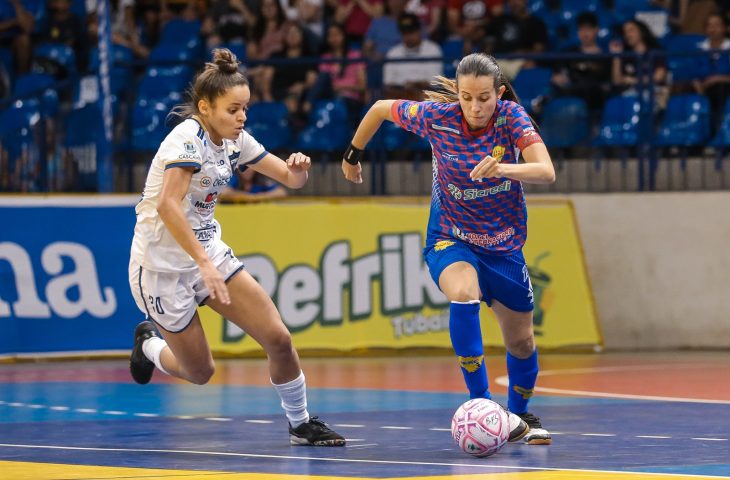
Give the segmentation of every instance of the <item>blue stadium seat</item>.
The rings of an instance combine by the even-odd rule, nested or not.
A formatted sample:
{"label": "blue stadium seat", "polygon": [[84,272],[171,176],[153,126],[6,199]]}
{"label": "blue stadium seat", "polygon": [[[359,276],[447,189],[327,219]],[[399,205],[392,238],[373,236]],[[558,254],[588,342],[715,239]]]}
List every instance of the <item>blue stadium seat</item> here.
{"label": "blue stadium seat", "polygon": [[27,97],[26,102],[31,102],[35,101],[36,106],[40,104],[42,113],[49,116],[55,115],[59,107],[59,101],[58,94],[54,87],[55,85],[55,79],[49,75],[38,73],[29,73],[27,74],[19,75],[16,79],[12,94],[15,97],[21,97],[33,95],[33,99]]}
{"label": "blue stadium seat", "polygon": [[540,132],[547,146],[557,148],[565,148],[580,144],[588,138],[590,125],[586,101],[578,97],[559,97],[546,104],[542,113],[540,125]]}
{"label": "blue stadium seat", "polygon": [[198,20],[189,21],[178,19],[174,19],[167,22],[162,28],[158,45],[171,45],[181,47],[186,49],[193,54],[194,57],[199,58],[203,53],[203,45],[202,40],[199,34],[202,23]]}
{"label": "blue stadium seat", "polygon": [[[132,64],[134,61],[134,56],[132,50],[124,46],[113,44],[111,50],[111,56],[110,87],[113,94],[118,95],[129,86],[132,79]],[[99,52],[97,47],[91,49],[90,54],[90,59],[89,70],[93,72],[97,71],[99,66]]]}
{"label": "blue stadium seat", "polygon": [[606,103],[603,110],[601,124],[598,135],[592,143],[596,146],[632,146],[636,145],[639,139],[640,105],[638,97],[634,96],[618,96],[609,98]]}
{"label": "blue stadium seat", "polygon": [[132,150],[137,151],[153,151],[157,150],[161,142],[170,131],[166,123],[167,116],[170,110],[170,105],[165,102],[143,99],[137,101],[132,111]]}
{"label": "blue stadium seat", "polygon": [[44,43],[35,47],[33,54],[36,59],[46,59],[52,61],[62,68],[61,75],[72,75],[76,73],[76,59],[74,50],[69,45],[54,43]]}
{"label": "blue stadium seat", "polygon": [[258,102],[250,105],[248,109],[245,129],[268,150],[275,151],[288,146],[291,139],[291,131],[288,120],[289,113],[285,104],[281,102]]}
{"label": "blue stadium seat", "polygon": [[37,107],[31,103],[20,101],[16,101],[11,108],[0,111],[0,143],[7,152],[11,163],[22,155],[23,149],[32,144],[34,140],[33,127],[41,121],[41,114]]}
{"label": "blue stadium seat", "polygon": [[83,125],[83,128],[67,128],[64,139],[64,146],[69,147],[82,146],[96,143],[98,136],[102,134],[102,123],[101,112],[96,104],[92,105],[87,105],[82,108],[71,110],[67,115],[65,123],[68,125]]}
{"label": "blue stadium seat", "polygon": [[461,38],[455,38],[451,39],[448,39],[442,42],[441,46],[444,62],[444,75],[449,78],[454,78],[455,76],[456,68],[460,59],[464,56],[464,40]]}
{"label": "blue stadium seat", "polygon": [[657,9],[653,4],[652,0],[613,0],[613,9],[615,13],[617,22],[621,23],[634,18],[637,12],[642,11],[649,11]]}
{"label": "blue stadium seat", "polygon": [[187,88],[192,76],[192,71],[189,67],[183,66],[178,66],[174,67],[149,67],[138,87],[138,98],[141,97],[153,99],[159,99],[172,96],[180,98],[182,94]]}
{"label": "blue stadium seat", "polygon": [[212,53],[213,49],[218,48],[224,48],[228,49],[235,54],[238,60],[243,64],[245,64],[247,57],[247,47],[245,43],[225,43],[212,48],[209,50],[207,60],[212,59]]}
{"label": "blue stadium seat", "polygon": [[690,34],[678,34],[674,35],[669,35],[662,41],[667,52],[667,66],[674,82],[688,81],[694,79],[703,78],[709,74],[710,66],[708,57],[704,54],[698,55],[701,51],[699,47],[699,43],[706,38],[702,35]]}
{"label": "blue stadium seat", "polygon": [[692,146],[702,144],[710,136],[710,112],[709,101],[705,96],[693,94],[674,95],[670,98],[658,132],[655,138],[655,146]]}
{"label": "blue stadium seat", "polygon": [[552,70],[548,68],[530,68],[526,69],[521,69],[512,83],[513,86],[523,105],[528,113],[534,113],[540,102],[551,93],[551,88]]}
{"label": "blue stadium seat", "polygon": [[348,112],[344,101],[338,99],[334,100],[320,100],[313,106],[307,125],[297,138],[298,149],[307,150],[331,151],[345,148],[352,137],[349,129]]}
{"label": "blue stadium seat", "polygon": [[195,58],[192,52],[184,46],[173,44],[159,44],[150,51],[148,59],[149,65],[162,66],[169,66],[183,64],[190,62]]}

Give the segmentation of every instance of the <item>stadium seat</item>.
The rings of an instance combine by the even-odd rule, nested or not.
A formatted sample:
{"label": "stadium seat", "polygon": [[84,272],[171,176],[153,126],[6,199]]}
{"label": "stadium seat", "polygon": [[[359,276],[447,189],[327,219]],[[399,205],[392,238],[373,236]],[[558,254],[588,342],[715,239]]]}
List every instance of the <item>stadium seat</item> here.
{"label": "stadium seat", "polygon": [[192,72],[190,68],[185,66],[177,66],[173,67],[149,67],[138,87],[138,98],[159,99],[166,98],[171,96],[180,98],[182,94],[187,88],[192,76]]}
{"label": "stadium seat", "polygon": [[33,98],[25,98],[26,102],[32,103],[35,99],[36,104],[41,106],[42,114],[50,116],[55,115],[59,107],[59,101],[58,94],[55,88],[55,79],[50,75],[38,73],[30,73],[19,75],[16,79],[12,94],[15,97],[20,97],[33,96]]}
{"label": "stadium seat", "polygon": [[657,9],[653,4],[653,0],[613,0],[613,10],[615,13],[616,19],[618,23],[622,23],[635,17],[636,13],[640,11],[649,11]]}
{"label": "stadium seat", "polygon": [[153,151],[157,150],[161,142],[171,129],[167,127],[166,120],[171,106],[165,102],[143,99],[137,101],[132,111],[132,150],[137,151]]}
{"label": "stadium seat", "polygon": [[74,50],[69,45],[54,43],[44,43],[35,47],[33,54],[36,60],[42,62],[51,62],[55,65],[49,70],[59,70],[56,72],[48,72],[60,77],[76,74],[76,58]]}
{"label": "stadium seat", "polygon": [[670,98],[658,132],[655,138],[655,146],[692,146],[702,144],[710,136],[710,109],[708,99],[702,95],[690,94],[681,94]]}
{"label": "stadium seat", "polygon": [[636,145],[639,139],[640,105],[638,97],[634,96],[618,96],[609,98],[606,103],[603,110],[601,124],[598,135],[592,143],[596,146],[632,146]]}
{"label": "stadium seat", "polygon": [[460,60],[464,55],[464,41],[462,38],[446,39],[441,45],[444,65],[444,75],[449,78],[454,78],[455,76],[456,68]]}
{"label": "stadium seat", "polygon": [[198,20],[189,21],[178,19],[174,19],[167,22],[162,28],[158,45],[169,45],[181,47],[187,50],[195,57],[200,57],[203,53],[203,45],[202,40],[199,34],[202,23]]}
{"label": "stadium seat", "polygon": [[674,82],[681,82],[706,77],[709,73],[710,67],[708,57],[704,54],[700,54],[699,43],[706,38],[702,35],[690,34],[678,34],[676,35],[668,35],[663,41],[667,54],[667,66]]}
{"label": "stadium seat", "polygon": [[281,102],[258,102],[250,105],[248,109],[247,118],[245,129],[268,150],[278,150],[287,146],[291,139],[291,131],[288,120],[289,113],[285,104]]}
{"label": "stadium seat", "polygon": [[33,127],[37,125],[41,120],[41,114],[35,104],[21,101],[16,101],[11,108],[0,111],[0,144],[7,150],[9,158],[12,161],[22,155],[23,149],[32,144],[34,139]]}
{"label": "stadium seat", "polygon": [[351,134],[349,127],[347,107],[341,99],[319,101],[313,106],[307,125],[299,135],[297,141],[298,148],[305,150],[331,151],[345,148],[350,140]]}
{"label": "stadium seat", "polygon": [[72,110],[68,113],[65,121],[66,125],[84,125],[84,128],[67,128],[64,140],[64,146],[69,147],[82,146],[96,143],[98,135],[101,135],[101,123],[102,121],[100,109],[95,105],[87,105],[82,108]]}
{"label": "stadium seat", "polygon": [[547,146],[557,148],[566,148],[580,144],[588,137],[590,125],[586,101],[578,97],[559,97],[546,104],[542,113],[540,125],[540,132]]}
{"label": "stadium seat", "polygon": [[512,83],[515,90],[527,112],[533,114],[538,107],[541,101],[551,93],[551,88],[552,70],[548,68],[530,68],[526,69],[521,69]]}
{"label": "stadium seat", "polygon": [[159,44],[150,51],[150,54],[148,60],[149,65],[160,66],[171,66],[188,63],[195,59],[192,51],[182,46],[171,44]]}
{"label": "stadium seat", "polygon": [[228,49],[235,54],[238,60],[243,64],[245,64],[247,57],[247,47],[245,43],[228,43],[219,45],[210,49],[207,56],[206,61],[212,59],[212,51],[216,48],[224,48]]}

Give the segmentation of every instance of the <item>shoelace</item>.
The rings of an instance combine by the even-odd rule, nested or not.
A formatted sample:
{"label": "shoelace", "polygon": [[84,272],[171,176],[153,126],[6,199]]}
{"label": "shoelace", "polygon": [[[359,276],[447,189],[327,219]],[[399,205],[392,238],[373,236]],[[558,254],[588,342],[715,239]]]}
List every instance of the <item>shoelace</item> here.
{"label": "shoelace", "polygon": [[319,419],[318,416],[311,416],[309,422],[311,424],[313,424],[326,431],[331,431],[327,424]]}

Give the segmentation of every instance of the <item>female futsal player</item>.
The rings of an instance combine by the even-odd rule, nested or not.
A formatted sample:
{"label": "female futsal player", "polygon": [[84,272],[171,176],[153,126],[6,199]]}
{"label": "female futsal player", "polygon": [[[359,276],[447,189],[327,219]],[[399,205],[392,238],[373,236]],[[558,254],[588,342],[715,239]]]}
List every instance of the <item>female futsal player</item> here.
{"label": "female futsal player", "polygon": [[[214,363],[196,308],[204,303],[243,329],[263,347],[268,357],[271,383],[279,395],[289,423],[290,443],[306,445],[343,446],[345,439],[307,411],[305,379],[289,333],[272,301],[221,239],[221,227],[213,217],[218,194],[226,186],[235,169],[251,168],[291,188],[302,188],[308,177],[311,158],[296,152],[285,161],[269,153],[243,129],[250,92],[247,78],[240,72],[237,58],[228,49],[218,49],[192,85],[191,103],[180,107],[175,112],[185,119],[165,138],[153,160],[147,177],[142,199],[136,208],[137,217],[129,268],[130,286],[136,303],[148,319],[137,326],[130,362],[131,375],[140,384],[149,383],[154,369],[196,384],[205,384],[213,375]],[[163,332],[164,340],[158,336],[154,323]]]}
{"label": "female futsal player", "polygon": [[[380,100],[373,105],[362,120],[344,157],[342,167],[345,177],[355,183],[362,183],[360,160],[365,147],[385,119],[428,140],[432,146],[434,178],[431,208],[424,256],[432,277],[450,301],[450,336],[471,398],[490,398],[484,359],[479,314],[481,300],[493,309],[503,334],[509,380],[510,442],[523,438],[530,444],[551,444],[551,436],[536,416],[527,411],[538,373],[538,362],[532,323],[533,292],[522,250],[526,237],[527,212],[521,182],[547,184],[555,181],[555,173],[548,151],[493,57],[478,53],[465,56],[458,65],[455,80],[436,77],[437,91],[426,91],[427,102]],[[525,163],[517,163],[521,155]]]}

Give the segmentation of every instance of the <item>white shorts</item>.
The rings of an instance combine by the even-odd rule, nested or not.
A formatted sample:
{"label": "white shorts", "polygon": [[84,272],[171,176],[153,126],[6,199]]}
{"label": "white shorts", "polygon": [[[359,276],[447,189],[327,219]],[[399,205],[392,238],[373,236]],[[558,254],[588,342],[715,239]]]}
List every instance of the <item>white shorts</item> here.
{"label": "white shorts", "polygon": [[[139,263],[132,259],[129,265],[129,280],[133,297],[139,309],[145,314],[146,318],[152,320],[165,331],[177,333],[185,329],[190,323],[198,306],[204,304],[209,294],[198,269],[185,272],[159,272],[143,268]],[[221,240],[216,240],[208,249],[208,254],[211,260],[223,276],[226,282],[236,274],[243,269],[243,265],[237,257],[233,255],[232,249]]]}

